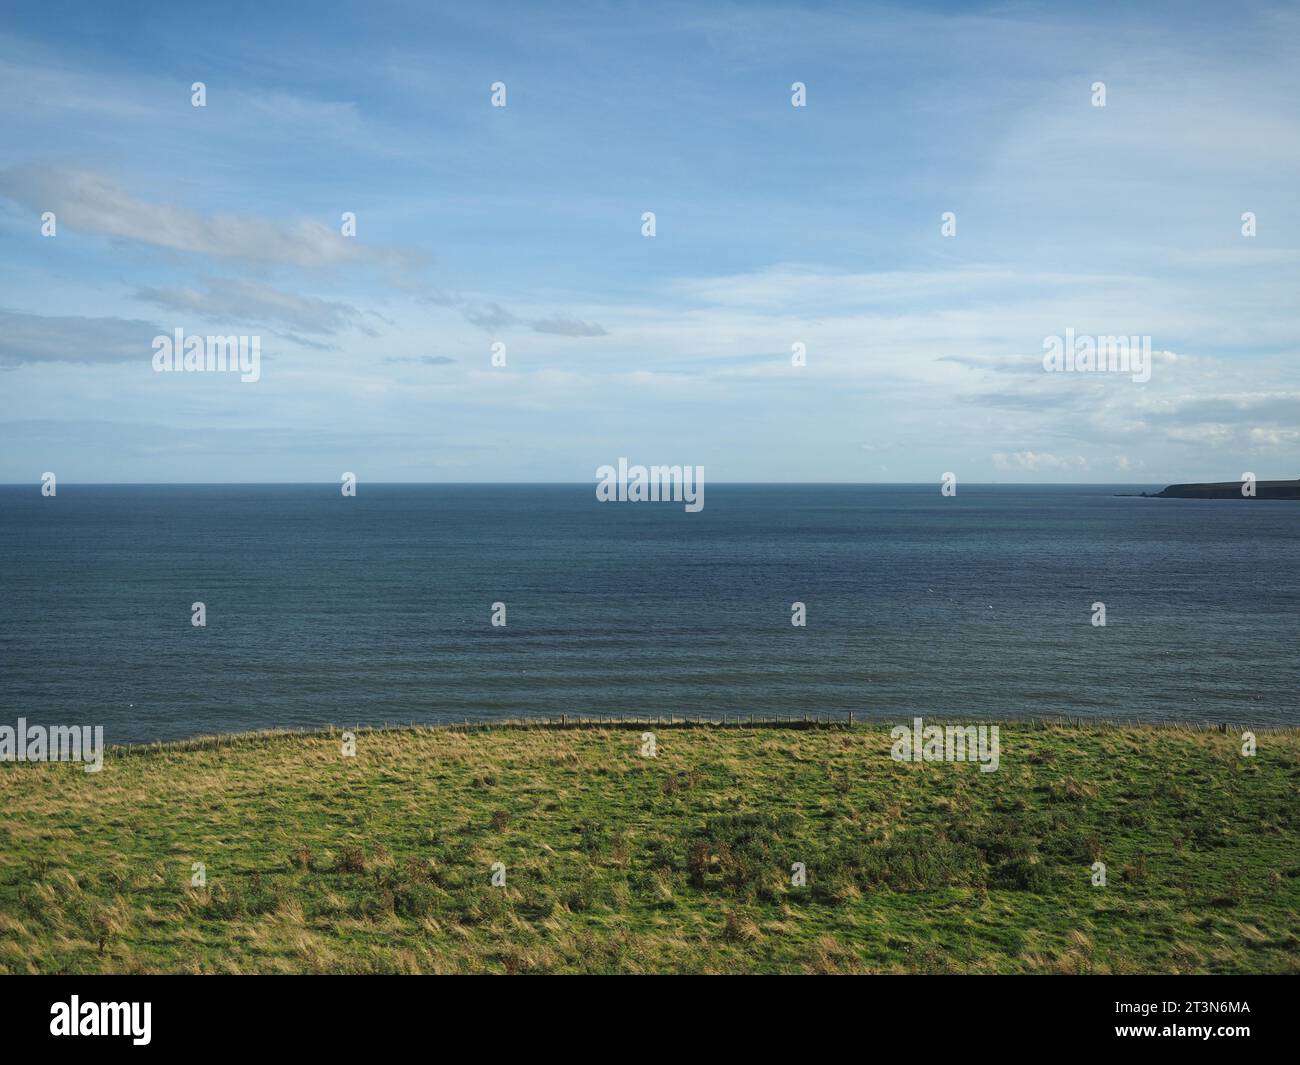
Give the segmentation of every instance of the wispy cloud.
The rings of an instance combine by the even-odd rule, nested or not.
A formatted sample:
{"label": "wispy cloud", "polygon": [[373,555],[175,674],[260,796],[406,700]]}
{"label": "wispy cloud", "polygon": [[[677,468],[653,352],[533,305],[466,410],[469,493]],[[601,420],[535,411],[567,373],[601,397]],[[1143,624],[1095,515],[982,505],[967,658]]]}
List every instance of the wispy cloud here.
{"label": "wispy cloud", "polygon": [[205,279],[204,289],[184,288],[167,289],[141,288],[135,294],[136,298],[172,310],[221,321],[281,326],[300,333],[335,335],[347,329],[354,329],[368,336],[375,336],[378,332],[365,323],[363,313],[346,302],[325,300],[295,294],[263,284],[228,278]]}
{"label": "wispy cloud", "polygon": [[150,357],[152,340],[161,330],[149,321],[111,317],[43,316],[0,309],[0,366],[47,363],[117,363],[138,361],[144,366]]}
{"label": "wispy cloud", "polygon": [[370,247],[317,220],[302,218],[284,220],[263,215],[234,214],[205,217],[192,210],[170,204],[149,202],[132,195],[110,176],[92,171],[28,164],[0,171],[0,193],[36,214],[53,210],[61,227],[165,249],[263,265],[284,265],[302,268],[334,267],[353,262],[372,262],[395,268],[410,268],[419,258],[408,252]]}
{"label": "wispy cloud", "polygon": [[534,320],[531,325],[534,332],[569,337],[599,337],[608,336],[608,331],[598,324],[577,319],[552,316],[548,318]]}

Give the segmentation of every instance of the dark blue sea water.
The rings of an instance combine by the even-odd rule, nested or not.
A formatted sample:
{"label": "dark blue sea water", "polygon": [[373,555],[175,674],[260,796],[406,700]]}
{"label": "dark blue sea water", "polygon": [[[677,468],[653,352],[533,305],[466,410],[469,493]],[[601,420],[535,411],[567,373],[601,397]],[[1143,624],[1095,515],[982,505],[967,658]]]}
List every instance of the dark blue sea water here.
{"label": "dark blue sea water", "polygon": [[[902,721],[914,715],[977,718],[1056,715],[1300,725],[1300,503],[1117,498],[1135,487],[961,487],[956,498],[942,498],[936,486],[707,486],[704,511],[688,515],[679,504],[600,504],[592,486],[381,486],[362,483],[356,498],[342,498],[338,486],[61,486],[53,499],[32,486],[0,487],[0,721],[103,725],[110,744],[253,728],[447,721],[524,715],[845,714]],[[807,628],[791,627],[793,601],[807,604]],[[207,628],[190,625],[193,601],[207,604]],[[507,627],[489,624],[494,601],[506,603]],[[1093,602],[1106,603],[1107,627],[1091,625]]]}

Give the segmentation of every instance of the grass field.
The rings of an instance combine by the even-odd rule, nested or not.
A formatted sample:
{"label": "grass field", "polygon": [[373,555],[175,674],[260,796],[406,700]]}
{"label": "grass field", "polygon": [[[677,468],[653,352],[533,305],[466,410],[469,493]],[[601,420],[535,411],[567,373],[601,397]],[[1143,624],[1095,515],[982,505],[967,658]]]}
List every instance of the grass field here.
{"label": "grass field", "polygon": [[[979,973],[1300,972],[1300,730],[1260,734],[1258,755],[1243,758],[1238,735],[1166,727],[1002,725],[1000,770],[982,774],[976,764],[894,762],[886,728],[656,727],[658,757],[641,757],[640,728],[361,731],[355,757],[342,757],[338,734],[257,735],[158,748],[112,749],[98,775],[73,764],[0,764],[0,972],[974,972]],[[1093,887],[1091,864],[1106,863],[1108,885]],[[206,866],[206,887],[192,887],[193,862]],[[806,887],[790,883],[795,862],[806,864]],[[496,862],[505,866],[505,887],[491,884]]]}

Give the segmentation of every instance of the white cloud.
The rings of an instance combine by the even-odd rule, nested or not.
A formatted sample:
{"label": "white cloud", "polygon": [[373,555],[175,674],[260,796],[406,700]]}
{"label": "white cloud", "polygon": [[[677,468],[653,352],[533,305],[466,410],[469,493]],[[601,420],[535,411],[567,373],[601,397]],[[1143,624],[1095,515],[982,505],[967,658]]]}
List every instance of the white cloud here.
{"label": "white cloud", "polygon": [[1024,451],[1007,454],[1000,452],[994,453],[991,457],[995,468],[1003,471],[1020,471],[1036,473],[1048,471],[1078,471],[1088,468],[1089,464],[1088,460],[1081,456],[1060,456],[1047,452]]}
{"label": "white cloud", "polygon": [[417,257],[396,250],[370,247],[317,220],[302,218],[284,220],[257,215],[214,215],[208,218],[184,207],[144,201],[133,196],[109,176],[97,172],[29,164],[0,171],[0,192],[34,213],[54,211],[61,227],[162,248],[254,264],[317,268],[369,261],[397,268],[411,268]]}
{"label": "white cloud", "polygon": [[304,296],[274,288],[268,285],[227,278],[206,279],[204,289],[182,288],[169,289],[143,288],[137,291],[136,298],[176,311],[193,313],[209,319],[283,326],[303,333],[334,335],[352,327],[369,336],[376,335],[375,330],[361,323],[362,313],[350,304]]}

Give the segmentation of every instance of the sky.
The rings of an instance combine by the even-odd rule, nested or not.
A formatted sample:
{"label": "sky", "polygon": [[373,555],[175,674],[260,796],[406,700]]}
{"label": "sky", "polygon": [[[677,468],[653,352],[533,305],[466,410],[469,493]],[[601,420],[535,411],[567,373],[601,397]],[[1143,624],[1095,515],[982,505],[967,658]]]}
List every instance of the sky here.
{"label": "sky", "polygon": [[[339,481],[590,481],[607,462],[704,465],[708,481],[972,482],[1159,483],[1300,476],[1300,10],[1293,4],[436,4],[53,3],[5,4],[0,51],[0,482],[37,484],[48,470],[62,483]],[[155,371],[153,340],[173,333],[260,337],[260,375]],[[1150,337],[1151,377],[1044,370],[1046,338],[1073,335]]]}

